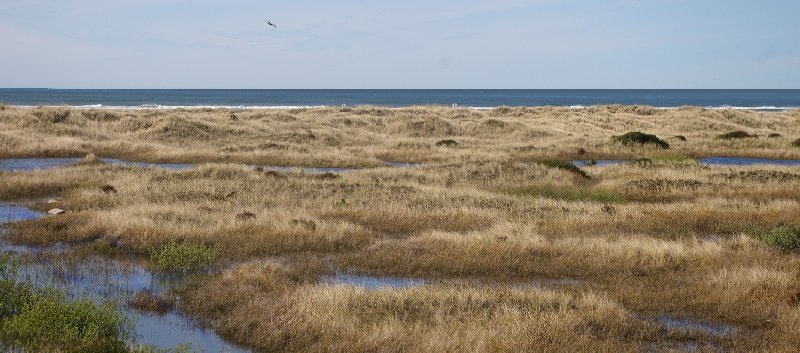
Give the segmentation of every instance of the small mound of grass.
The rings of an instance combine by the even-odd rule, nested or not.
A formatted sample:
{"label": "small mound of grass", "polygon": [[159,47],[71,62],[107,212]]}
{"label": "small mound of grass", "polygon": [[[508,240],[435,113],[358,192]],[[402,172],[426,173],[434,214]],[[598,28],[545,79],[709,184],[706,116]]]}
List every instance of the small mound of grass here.
{"label": "small mound of grass", "polygon": [[750,138],[754,138],[758,137],[758,136],[754,134],[750,134],[744,131],[738,130],[740,131],[733,131],[719,135],[716,137],[719,139],[731,139]]}
{"label": "small mound of grass", "polygon": [[128,302],[131,307],[142,312],[151,312],[159,315],[163,315],[168,312],[174,303],[171,303],[167,300],[156,295],[150,291],[145,289],[137,293],[135,297]]}
{"label": "small mound of grass", "polygon": [[800,249],[800,227],[795,227],[791,228],[787,227],[776,227],[771,230],[760,238],[765,243],[769,245],[778,247],[784,250],[789,250]]}
{"label": "small mound of grass", "polygon": [[568,171],[586,179],[590,179],[590,176],[584,171],[572,163],[568,161],[560,160],[545,160],[536,162],[550,168],[554,168]]}
{"label": "small mound of grass", "polygon": [[779,133],[771,133],[767,136],[770,138],[777,138],[783,136]]}
{"label": "small mound of grass", "polygon": [[795,147],[800,147],[800,138],[799,138],[795,140],[790,144]]}
{"label": "small mound of grass", "polygon": [[436,142],[435,144],[436,146],[453,147],[457,146],[460,144],[456,141],[451,139],[444,139],[446,140],[441,140]]}
{"label": "small mound of grass", "polygon": [[636,131],[637,132],[629,132],[625,134],[620,136],[616,136],[612,137],[612,140],[627,146],[636,145],[644,145],[651,144],[663,149],[669,149],[670,145],[666,142],[654,135]]}
{"label": "small mound of grass", "polygon": [[681,135],[675,135],[677,136],[673,136],[672,138],[680,141],[686,142],[687,140],[687,138],[685,136]]}
{"label": "small mound of grass", "polygon": [[316,179],[323,180],[336,180],[340,178],[340,175],[330,172],[325,172],[327,173],[318,174],[314,176]]}
{"label": "small mound of grass", "polygon": [[154,249],[149,252],[150,257],[156,269],[164,271],[183,271],[181,272],[204,270],[216,262],[220,255],[222,249],[217,245],[209,245],[172,241],[161,247]]}
{"label": "small mound of grass", "polygon": [[627,201],[625,196],[617,192],[609,190],[598,189],[582,186],[566,186],[544,185],[537,185],[511,189],[506,193],[519,196],[540,197],[570,201],[584,201],[606,203],[622,203]]}

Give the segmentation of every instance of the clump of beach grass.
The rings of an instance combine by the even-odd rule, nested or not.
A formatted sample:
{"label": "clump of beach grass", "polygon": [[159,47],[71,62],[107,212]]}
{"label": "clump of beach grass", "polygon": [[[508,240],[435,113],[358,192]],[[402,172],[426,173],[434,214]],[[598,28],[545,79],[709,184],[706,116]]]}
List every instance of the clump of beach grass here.
{"label": "clump of beach grass", "polygon": [[671,146],[666,142],[654,135],[636,131],[634,132],[629,132],[619,136],[614,136],[613,139],[614,141],[622,144],[627,146],[636,145],[654,145],[662,149],[667,149]]}
{"label": "clump of beach grass", "polygon": [[800,248],[800,228],[796,227],[777,227],[772,229],[766,234],[761,237],[761,240],[765,242],[766,244],[778,247],[784,250],[792,250]]}
{"label": "clump of beach grass", "polygon": [[759,135],[751,134],[745,131],[737,130],[738,131],[733,131],[722,134],[717,136],[718,139],[732,139],[751,138],[755,138]]}
{"label": "clump of beach grass", "polygon": [[127,303],[132,307],[137,310],[144,312],[151,312],[159,315],[163,315],[170,310],[174,303],[157,295],[147,289],[140,291]]}
{"label": "clump of beach grass", "polygon": [[454,147],[459,145],[460,144],[456,141],[451,139],[445,139],[443,140],[438,141],[434,144],[437,146]]}
{"label": "clump of beach grass", "polygon": [[150,258],[155,268],[162,271],[195,271],[207,269],[216,262],[220,255],[221,251],[219,245],[209,245],[186,242],[172,241],[149,252]]}
{"label": "clump of beach grass", "polygon": [[538,163],[548,167],[558,169],[564,170],[579,176],[585,179],[590,179],[590,176],[584,171],[572,163],[568,161],[560,160],[545,160],[537,162]]}

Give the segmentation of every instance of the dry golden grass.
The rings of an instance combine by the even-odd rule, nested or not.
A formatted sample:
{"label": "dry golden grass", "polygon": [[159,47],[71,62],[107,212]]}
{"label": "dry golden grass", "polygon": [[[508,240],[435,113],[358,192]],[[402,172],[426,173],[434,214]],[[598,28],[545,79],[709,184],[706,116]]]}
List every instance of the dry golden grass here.
{"label": "dry golden grass", "polygon": [[[236,341],[264,351],[330,352],[335,351],[670,351],[696,343],[700,350],[791,351],[797,346],[800,314],[794,295],[800,291],[800,263],[796,250],[780,250],[759,240],[773,228],[800,225],[800,168],[775,166],[705,167],[685,156],[728,155],[800,159],[800,149],[790,144],[800,133],[798,112],[768,113],[610,106],[576,110],[561,108],[504,108],[482,111],[428,107],[397,109],[373,108],[270,111],[236,111],[237,121],[226,110],[170,111],[98,111],[10,108],[0,111],[0,154],[7,157],[96,155],[148,161],[198,162],[194,168],[182,171],[130,168],[92,163],[25,173],[0,173],[0,200],[59,196],[58,204],[32,203],[37,209],[64,208],[68,214],[13,224],[8,235],[12,241],[40,244],[67,242],[93,245],[89,248],[100,252],[112,245],[141,255],[175,241],[219,246],[224,263],[240,263],[186,288],[180,309]],[[434,282],[420,287],[376,290],[323,284],[319,276],[337,272],[421,278]],[[651,157],[652,163],[583,167],[590,178],[535,162],[549,159],[636,158]],[[735,334],[720,337],[698,329],[680,330],[657,324],[662,316],[735,326]],[[611,136],[637,130],[658,135],[672,145],[670,150],[615,144]],[[319,176],[298,170],[266,173],[241,163],[269,165],[367,167],[334,175]],[[737,129],[757,134],[758,138],[723,140],[715,136]],[[383,161],[424,163],[412,168],[385,168]],[[543,287],[517,287],[514,283],[541,281]],[[456,146],[436,146],[444,138],[458,141]],[[685,142],[670,137],[683,134]],[[117,192],[102,190],[108,184]]]}

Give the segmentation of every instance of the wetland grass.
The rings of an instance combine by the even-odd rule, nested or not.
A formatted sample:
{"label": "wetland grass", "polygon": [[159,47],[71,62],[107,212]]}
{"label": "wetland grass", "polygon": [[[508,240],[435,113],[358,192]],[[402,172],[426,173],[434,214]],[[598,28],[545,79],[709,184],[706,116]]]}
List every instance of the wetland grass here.
{"label": "wetland grass", "polygon": [[[88,154],[153,162],[192,162],[194,168],[174,171],[89,162],[36,171],[0,173],[0,199],[21,201],[42,212],[53,207],[41,198],[54,198],[66,214],[8,224],[5,236],[10,242],[41,245],[79,244],[90,253],[137,255],[156,269],[179,272],[212,269],[179,289],[182,298],[176,309],[227,337],[259,351],[321,352],[326,351],[641,351],[689,346],[708,351],[791,352],[799,345],[800,319],[795,298],[800,284],[796,226],[800,205],[800,170],[791,166],[707,166],[690,157],[723,156],[799,159],[800,151],[782,139],[717,139],[718,134],[739,130],[761,135],[780,130],[785,136],[800,136],[800,116],[795,112],[721,112],[689,107],[671,110],[614,106],[581,109],[502,107],[488,112],[425,106],[399,109],[367,108],[247,111],[197,110],[91,112],[7,107],[0,112],[0,154],[4,157],[84,156]],[[370,290],[353,285],[331,285],[323,280],[333,273],[420,279],[420,285],[407,288],[383,287]],[[474,285],[481,278],[532,282],[540,278],[575,279],[570,286]],[[311,174],[298,168],[273,172],[240,164],[309,167],[358,167],[343,174]],[[643,159],[642,163],[599,165],[578,169],[565,161],[582,149],[581,159]],[[619,140],[628,131],[647,131],[655,136],[679,136],[669,150],[643,134]],[[156,312],[162,303],[144,293],[136,305]],[[385,161],[420,163],[416,168],[384,168]],[[443,140],[459,141],[457,148],[436,147]],[[732,327],[721,336],[706,327]]]}

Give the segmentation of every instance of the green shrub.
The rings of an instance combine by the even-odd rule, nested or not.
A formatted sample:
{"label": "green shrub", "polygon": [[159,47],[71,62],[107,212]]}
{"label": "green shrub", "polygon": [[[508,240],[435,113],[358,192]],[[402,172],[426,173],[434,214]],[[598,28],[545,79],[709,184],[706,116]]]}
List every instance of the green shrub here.
{"label": "green shrub", "polygon": [[717,136],[718,139],[730,139],[749,138],[753,138],[758,137],[758,136],[754,134],[750,134],[744,131],[734,131],[723,134]]}
{"label": "green shrub", "polygon": [[0,331],[4,341],[36,351],[61,350],[71,352],[126,352],[126,320],[113,304],[97,305],[89,300],[68,300],[56,291],[42,291],[30,295],[25,298],[17,314],[3,320]]}
{"label": "green shrub", "polygon": [[792,146],[796,147],[800,147],[800,138],[796,139],[796,140],[792,142]]}
{"label": "green shrub", "polygon": [[657,137],[657,136],[640,132],[636,132],[629,132],[623,135],[619,136],[614,136],[612,140],[627,146],[634,145],[640,145],[651,144],[655,145],[660,148],[667,149],[671,146],[666,142]]}
{"label": "green shrub", "polygon": [[767,136],[770,138],[777,138],[783,136],[779,133],[771,133]]}
{"label": "green shrub", "polygon": [[568,161],[558,160],[545,160],[536,162],[550,168],[562,169],[575,174],[581,177],[586,179],[590,179],[589,175],[584,171],[572,163]]}
{"label": "green shrub", "polygon": [[760,239],[767,244],[778,247],[785,250],[791,250],[800,248],[800,228],[796,227],[792,228],[784,227],[774,228]]}
{"label": "green shrub", "polygon": [[36,289],[25,283],[20,283],[13,257],[5,255],[0,262],[0,338],[3,348],[10,351],[23,351],[44,352],[48,351],[71,352],[127,352],[126,343],[130,341],[131,324],[113,304],[98,305],[89,300],[75,300],[67,298],[64,294],[53,289]]}
{"label": "green shrub", "polygon": [[454,140],[450,139],[444,139],[446,140],[441,140],[435,143],[436,146],[442,146],[449,147],[453,147],[458,145],[458,142]]}
{"label": "green shrub", "polygon": [[149,253],[151,260],[156,268],[163,271],[194,271],[206,269],[214,263],[219,258],[221,251],[218,245],[210,245],[197,244],[186,242],[177,242],[173,241],[161,247],[151,250]]}

